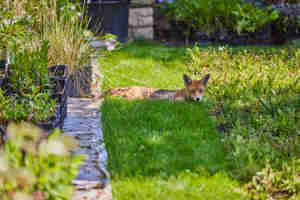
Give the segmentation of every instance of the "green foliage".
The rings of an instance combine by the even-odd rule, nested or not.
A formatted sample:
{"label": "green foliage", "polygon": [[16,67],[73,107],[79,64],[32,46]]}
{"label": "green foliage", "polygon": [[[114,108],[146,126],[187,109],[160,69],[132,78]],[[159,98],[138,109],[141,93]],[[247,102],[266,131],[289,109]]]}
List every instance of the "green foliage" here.
{"label": "green foliage", "polygon": [[[221,30],[222,31],[236,31],[240,34],[242,32],[253,32],[260,28],[267,23],[275,20],[279,17],[278,12],[265,8],[257,7],[250,3],[245,3],[244,1],[236,0],[175,0],[169,3],[165,3],[163,7],[167,15],[174,17],[175,19],[184,21],[193,28],[198,31],[203,31],[209,33]],[[188,35],[190,30],[187,30]]]}
{"label": "green foliage", "polygon": [[86,7],[82,6],[79,0],[46,0],[42,1],[38,0],[20,0],[17,2],[9,0],[10,4],[8,4],[6,0],[0,2],[0,44],[3,43],[2,45],[7,48],[17,47],[23,49],[31,49],[41,48],[43,41],[49,41],[49,52],[48,56],[50,65],[65,64],[69,67],[69,72],[73,72],[76,68],[81,67],[90,61],[90,54],[94,51],[90,46],[90,41],[86,40],[86,34],[89,20],[86,15],[84,15]]}
{"label": "green foliage", "polygon": [[0,91],[0,120],[5,124],[9,121],[31,120],[35,122],[38,121],[47,121],[56,114],[56,100],[50,97],[53,93],[50,86],[50,78],[48,70],[48,43],[44,42],[41,49],[31,52],[28,50],[20,51],[15,53],[13,61],[9,68],[9,74],[7,87]]}
{"label": "green foliage", "polygon": [[257,7],[250,3],[245,3],[241,4],[237,4],[235,8],[232,12],[235,17],[237,21],[235,27],[234,27],[239,34],[244,31],[249,32],[254,32],[261,27],[269,22],[276,20],[279,16],[279,13],[276,11],[272,11],[269,9],[265,9],[258,7]]}
{"label": "green foliage", "polygon": [[40,87],[40,91],[45,90],[45,86],[49,85],[48,66],[48,49],[49,47],[48,42],[44,41],[41,47],[34,51],[24,50],[22,51],[14,50],[15,54],[13,57],[12,62],[9,67],[10,72],[9,79],[9,84],[11,84],[11,89],[15,92],[23,96],[25,90],[30,90],[26,93],[32,94],[34,91],[29,89],[34,85]]}
{"label": "green foliage", "polygon": [[167,4],[168,6],[166,10],[168,15],[175,17],[178,20],[182,20],[189,24],[194,28],[199,31],[204,31],[209,33],[219,29],[220,28],[225,28],[232,23],[232,15],[231,13],[234,8],[239,2],[239,0],[179,0],[175,0],[172,2]]}
{"label": "green foliage", "polygon": [[251,182],[245,186],[247,193],[249,199],[253,200],[276,199],[288,199],[292,200],[299,199],[300,195],[300,184],[299,175],[300,169],[299,164],[299,160],[294,160],[291,164],[284,164],[281,170],[272,169],[270,165],[269,165],[260,172],[258,172],[256,176],[253,177]]}
{"label": "green foliage", "polygon": [[72,185],[72,181],[78,173],[79,167],[82,163],[84,159],[82,156],[70,156],[70,150],[74,149],[77,145],[72,138],[60,135],[59,131],[57,130],[49,136],[48,140],[42,139],[45,133],[29,124],[22,124],[12,124],[7,128],[8,139],[0,152],[0,195],[3,200],[18,199],[18,197],[24,197],[19,199],[25,199],[24,196],[33,199],[35,192],[41,192],[45,199],[46,200],[54,199],[61,200],[69,200],[73,189]]}
{"label": "green foliage", "polygon": [[[0,89],[0,118],[1,124],[6,124],[10,121],[18,121],[27,120],[35,122],[43,122],[48,121],[51,117],[55,117],[56,113],[56,103],[55,99],[51,99],[47,92],[39,92],[32,95],[27,94],[26,96],[21,98],[16,96],[5,96],[3,90]],[[37,87],[32,87],[35,88]]]}
{"label": "green foliage", "polygon": [[15,17],[16,13],[12,9],[8,9],[7,5],[2,5],[5,3],[0,4],[0,46],[3,47],[11,47],[23,45],[21,43],[25,41],[31,33],[32,32],[29,28],[32,21],[29,19],[23,16]]}

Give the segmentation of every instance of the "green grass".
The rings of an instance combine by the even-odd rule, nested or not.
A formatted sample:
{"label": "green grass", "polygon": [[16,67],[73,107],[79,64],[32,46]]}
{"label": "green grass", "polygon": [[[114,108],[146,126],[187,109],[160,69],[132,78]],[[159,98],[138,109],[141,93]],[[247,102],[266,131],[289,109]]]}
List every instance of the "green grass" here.
{"label": "green grass", "polygon": [[[103,115],[102,119],[104,135],[109,157],[108,160],[109,169],[112,175],[113,194],[116,199],[188,199],[200,197],[207,199],[241,199],[240,195],[233,192],[233,188],[238,188],[237,184],[226,176],[224,171],[225,165],[224,146],[221,141],[221,137],[217,132],[210,119],[205,104],[171,103],[167,101],[134,101],[130,102],[117,98],[106,98],[101,109]],[[218,172],[221,173],[215,176],[210,176]]]}
{"label": "green grass", "polygon": [[104,73],[105,77],[103,84],[103,88],[122,87],[136,85],[151,87],[175,89],[183,87],[182,75],[185,68],[184,63],[185,49],[171,48],[146,42],[137,42],[125,47],[120,50],[104,56],[100,58],[101,71]]}
{"label": "green grass", "polygon": [[[102,118],[104,135],[109,157],[109,169],[112,174],[113,193],[116,199],[197,199],[199,194],[204,199],[242,199],[241,194],[233,192],[249,180],[268,163],[279,170],[283,164],[299,157],[300,138],[296,134],[300,132],[300,51],[297,46],[274,47],[241,47],[231,48],[227,47],[173,48],[147,42],[136,42],[114,52],[106,52],[100,61],[101,69],[105,77],[103,84],[103,89],[114,87],[123,87],[135,85],[169,89],[176,89],[184,87],[182,76],[184,72],[196,79],[200,79],[206,72],[211,74],[205,99],[202,103],[171,103],[167,101],[149,101],[145,100],[129,102],[123,99],[107,97],[102,106]],[[217,128],[224,132],[216,132]]]}
{"label": "green grass", "polygon": [[[133,101],[129,102],[123,99],[110,97],[105,99],[101,110],[103,114],[102,118],[104,135],[109,157],[108,161],[109,169],[112,175],[113,194],[116,199],[194,199],[201,197],[208,199],[242,199],[241,195],[233,191],[238,188],[238,184],[227,176],[225,170],[225,152],[221,137],[217,132],[210,119],[206,103],[171,103],[167,101]],[[115,87],[123,87],[133,85],[141,85],[152,87],[173,89],[183,87],[182,76],[185,68],[184,61],[186,50],[166,47],[149,43],[134,43],[101,59],[101,69],[105,74],[104,88]]]}

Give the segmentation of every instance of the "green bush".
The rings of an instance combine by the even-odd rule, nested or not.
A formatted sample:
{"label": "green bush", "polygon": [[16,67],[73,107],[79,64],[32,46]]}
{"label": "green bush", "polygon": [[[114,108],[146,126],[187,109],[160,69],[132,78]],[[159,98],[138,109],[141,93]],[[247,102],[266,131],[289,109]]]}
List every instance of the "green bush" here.
{"label": "green bush", "polygon": [[41,48],[31,52],[29,50],[15,51],[13,62],[9,67],[9,75],[7,85],[2,91],[0,88],[0,124],[4,125],[11,121],[30,120],[34,122],[41,121],[46,121],[56,115],[56,100],[50,97],[53,93],[52,87],[50,83],[50,78],[48,70],[48,43],[44,42]]}
{"label": "green bush", "polygon": [[32,199],[37,195],[43,196],[45,200],[69,200],[73,190],[72,181],[78,173],[79,165],[83,163],[84,158],[78,155],[74,156],[70,156],[70,150],[74,149],[77,145],[73,139],[65,136],[61,136],[58,130],[56,130],[49,136],[48,140],[44,139],[46,133],[41,132],[39,129],[29,124],[22,123],[20,124],[12,124],[8,126],[7,133],[8,139],[0,151],[0,195],[2,200],[21,199]]}
{"label": "green bush", "polygon": [[[236,5],[240,1],[238,0],[195,0],[175,0],[167,4],[167,8],[165,10],[168,15],[173,17],[177,20],[181,20],[186,22],[186,24],[190,25],[190,28],[193,28],[198,31],[204,31],[208,33],[214,32],[219,29],[226,28],[232,23],[232,10]],[[186,30],[186,35],[188,35],[190,30]]]}
{"label": "green bush", "polygon": [[269,22],[276,20],[279,16],[278,12],[276,11],[272,11],[269,9],[265,9],[258,7],[252,5],[254,4],[248,3],[244,3],[242,4],[236,4],[235,8],[233,9],[232,13],[236,22],[233,26],[234,30],[236,30],[238,34],[242,33],[243,32],[254,32]]}
{"label": "green bush", "polygon": [[[198,31],[203,31],[209,33],[217,31],[223,31],[225,30],[229,32],[233,31],[238,33],[245,32],[253,32],[260,28],[267,23],[274,20],[278,18],[278,13],[274,11],[264,8],[257,7],[250,3],[245,3],[244,1],[236,0],[175,0],[166,4],[165,12],[170,16],[171,16],[178,20],[183,20],[193,28]],[[187,35],[191,32],[188,29],[186,33]]]}

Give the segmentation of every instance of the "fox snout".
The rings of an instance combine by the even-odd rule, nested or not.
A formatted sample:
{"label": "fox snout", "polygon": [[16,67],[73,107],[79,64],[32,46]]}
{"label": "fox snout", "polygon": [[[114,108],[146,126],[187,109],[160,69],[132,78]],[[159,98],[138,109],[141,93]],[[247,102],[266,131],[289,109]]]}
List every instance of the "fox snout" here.
{"label": "fox snout", "polygon": [[188,96],[192,101],[199,102],[202,100],[207,83],[211,75],[207,74],[200,80],[193,80],[186,75],[183,76],[183,78],[186,88],[186,92]]}

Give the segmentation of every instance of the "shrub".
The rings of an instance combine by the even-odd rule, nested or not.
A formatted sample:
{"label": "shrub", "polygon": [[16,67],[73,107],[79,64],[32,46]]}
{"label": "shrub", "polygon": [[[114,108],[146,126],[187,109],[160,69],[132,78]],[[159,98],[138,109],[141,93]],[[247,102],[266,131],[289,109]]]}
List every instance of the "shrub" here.
{"label": "shrub", "polygon": [[[215,31],[219,29],[225,28],[231,23],[232,17],[232,10],[238,2],[238,0],[233,0],[235,1],[229,0],[203,0],[205,1],[199,0],[175,0],[166,4],[169,6],[164,10],[168,13],[166,14],[175,18],[175,19],[185,21],[190,27],[198,31],[204,31],[208,33],[208,34]],[[186,35],[189,35],[191,30],[186,30]]]}
{"label": "shrub", "polygon": [[79,166],[83,161],[83,156],[70,156],[70,152],[76,145],[73,139],[65,136],[61,136],[58,130],[56,130],[49,136],[48,140],[43,139],[45,133],[29,124],[22,123],[20,124],[10,124],[7,130],[8,139],[0,152],[0,195],[3,200],[18,199],[31,199],[39,197],[46,200],[54,199],[61,200],[69,200],[73,189],[72,185],[72,181],[78,173]]}
{"label": "shrub", "polygon": [[8,80],[6,86],[0,89],[0,115],[1,125],[6,124],[11,121],[31,120],[35,122],[40,121],[46,121],[56,115],[56,100],[50,97],[54,93],[50,83],[50,79],[48,69],[48,43],[44,42],[41,49],[31,52],[27,50],[19,51],[15,51],[13,62],[10,66]]}
{"label": "shrub", "polygon": [[252,5],[254,4],[248,3],[245,3],[241,4],[236,4],[235,8],[232,12],[236,21],[236,25],[233,25],[234,29],[239,34],[243,32],[250,32],[250,33],[254,32],[269,22],[276,20],[279,16],[278,12],[274,11],[272,11],[269,9],[265,9]]}
{"label": "shrub", "polygon": [[[203,31],[209,34],[209,33],[217,31],[226,31],[231,32],[233,31],[238,33],[245,32],[253,32],[260,28],[267,23],[274,20],[278,18],[278,13],[265,8],[257,7],[253,4],[238,0],[178,0],[174,0],[174,1],[166,3],[167,7],[165,9],[166,13],[171,16],[178,20],[182,20],[184,21],[197,31]],[[185,35],[189,35],[191,30],[188,29]]]}

